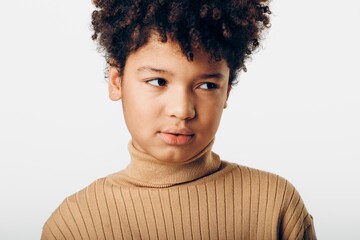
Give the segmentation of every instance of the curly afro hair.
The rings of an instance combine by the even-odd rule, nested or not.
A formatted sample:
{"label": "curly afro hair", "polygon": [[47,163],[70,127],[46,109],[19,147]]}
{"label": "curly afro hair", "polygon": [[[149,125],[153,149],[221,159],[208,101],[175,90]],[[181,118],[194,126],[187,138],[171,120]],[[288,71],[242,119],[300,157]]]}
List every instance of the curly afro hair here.
{"label": "curly afro hair", "polygon": [[212,61],[218,61],[225,59],[230,69],[229,83],[234,86],[237,73],[246,69],[244,62],[259,45],[262,31],[270,26],[269,21],[270,10],[268,6],[270,0],[150,0],[92,0],[97,9],[92,14],[92,27],[94,31],[92,39],[98,41],[99,49],[105,52],[107,63],[118,68],[121,75],[128,56],[147,43],[154,32],[158,33],[160,42],[166,42],[168,37],[178,42],[183,53],[189,61],[193,61],[193,49],[203,49],[208,53]]}

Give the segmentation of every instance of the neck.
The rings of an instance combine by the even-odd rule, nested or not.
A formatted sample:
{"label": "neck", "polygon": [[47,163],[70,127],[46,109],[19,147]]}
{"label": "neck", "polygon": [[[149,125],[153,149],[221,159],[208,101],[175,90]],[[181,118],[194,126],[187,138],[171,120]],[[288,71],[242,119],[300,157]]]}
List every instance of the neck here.
{"label": "neck", "polygon": [[210,174],[219,169],[221,162],[218,155],[211,151],[214,141],[213,139],[208,145],[192,158],[181,164],[167,164],[144,152],[137,150],[130,141],[128,145],[129,152],[131,156],[131,162],[126,169],[120,172],[120,177],[128,183],[132,185],[147,187],[167,187],[192,181]]}

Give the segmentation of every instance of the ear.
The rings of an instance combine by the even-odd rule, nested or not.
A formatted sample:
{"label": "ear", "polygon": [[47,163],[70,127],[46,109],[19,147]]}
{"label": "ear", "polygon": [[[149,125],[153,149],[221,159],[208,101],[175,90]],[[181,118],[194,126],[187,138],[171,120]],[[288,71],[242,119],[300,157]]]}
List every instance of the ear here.
{"label": "ear", "polygon": [[227,94],[225,104],[224,102],[224,107],[222,108],[226,109],[227,107],[227,103],[230,93],[230,92],[232,88],[231,84],[228,84]]}
{"label": "ear", "polygon": [[109,79],[108,86],[109,94],[109,98],[114,101],[120,100],[122,96],[121,81],[120,73],[119,72],[117,68],[113,66],[109,66]]}

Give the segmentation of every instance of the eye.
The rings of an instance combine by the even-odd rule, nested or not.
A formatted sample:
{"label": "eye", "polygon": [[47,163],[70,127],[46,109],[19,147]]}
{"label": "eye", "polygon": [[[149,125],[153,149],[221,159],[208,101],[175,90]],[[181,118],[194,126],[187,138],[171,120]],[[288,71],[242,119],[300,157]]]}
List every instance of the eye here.
{"label": "eye", "polygon": [[146,82],[154,86],[165,86],[166,84],[166,80],[165,80],[161,78],[155,78],[157,79],[153,79],[146,81]]}
{"label": "eye", "polygon": [[219,88],[218,87],[215,83],[207,82],[208,83],[204,83],[200,85],[200,89],[204,89],[208,90],[213,89]]}

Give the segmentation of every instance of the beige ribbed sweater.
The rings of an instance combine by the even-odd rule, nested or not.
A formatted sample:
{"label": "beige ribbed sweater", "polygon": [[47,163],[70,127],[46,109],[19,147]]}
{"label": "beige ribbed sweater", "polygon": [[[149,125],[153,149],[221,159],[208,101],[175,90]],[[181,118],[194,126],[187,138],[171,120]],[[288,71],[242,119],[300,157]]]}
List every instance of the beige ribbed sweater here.
{"label": "beige ribbed sweater", "polygon": [[132,159],[130,165],[122,171],[97,180],[84,189],[66,198],[50,217],[44,225],[41,239],[152,239],[242,239],[246,240],[259,239],[316,239],[312,218],[307,211],[297,191],[288,181],[276,175],[220,160],[219,156],[211,151],[212,142],[196,156],[185,163],[180,165],[172,165],[164,164],[144,153],[137,150],[129,142],[129,151]]}

